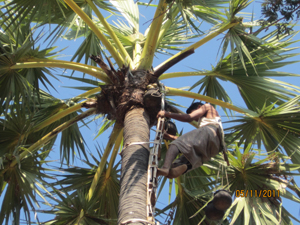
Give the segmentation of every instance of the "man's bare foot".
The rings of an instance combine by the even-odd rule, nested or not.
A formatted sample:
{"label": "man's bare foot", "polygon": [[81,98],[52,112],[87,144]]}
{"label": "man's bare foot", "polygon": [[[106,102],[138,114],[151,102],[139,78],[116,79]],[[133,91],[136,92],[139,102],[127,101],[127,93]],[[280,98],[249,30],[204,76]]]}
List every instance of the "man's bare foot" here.
{"label": "man's bare foot", "polygon": [[169,172],[169,169],[162,168],[158,168],[157,171],[157,176],[168,176]]}
{"label": "man's bare foot", "polygon": [[184,164],[177,167],[173,168],[172,167],[169,171],[169,173],[167,177],[171,179],[176,178],[183,174],[188,168],[187,165]]}

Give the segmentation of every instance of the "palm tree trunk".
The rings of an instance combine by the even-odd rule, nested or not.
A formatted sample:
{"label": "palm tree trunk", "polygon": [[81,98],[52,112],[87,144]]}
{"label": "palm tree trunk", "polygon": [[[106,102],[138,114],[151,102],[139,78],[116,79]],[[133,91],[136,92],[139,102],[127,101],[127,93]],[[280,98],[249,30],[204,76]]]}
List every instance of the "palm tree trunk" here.
{"label": "palm tree trunk", "polygon": [[[140,219],[145,220],[147,219],[146,207],[147,193],[147,172],[149,153],[149,144],[136,144],[126,147],[122,152],[122,160],[121,185],[119,204],[119,208],[118,225],[119,225],[127,221]],[[125,116],[124,125],[124,146],[125,146],[133,142],[149,142],[150,130],[150,120],[148,115],[143,108],[135,108],[135,109],[128,111]],[[129,225],[140,225],[146,223],[138,222],[133,222]]]}

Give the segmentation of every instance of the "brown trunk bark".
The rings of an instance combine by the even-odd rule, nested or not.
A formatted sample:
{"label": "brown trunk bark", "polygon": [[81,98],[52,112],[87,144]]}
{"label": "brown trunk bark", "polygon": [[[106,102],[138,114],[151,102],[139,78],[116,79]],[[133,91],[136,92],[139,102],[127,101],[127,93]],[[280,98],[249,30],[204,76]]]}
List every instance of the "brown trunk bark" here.
{"label": "brown trunk bark", "polygon": [[[119,225],[127,221],[140,219],[145,220],[147,219],[146,206],[147,192],[147,172],[149,153],[149,144],[139,145],[131,145],[125,148],[122,152],[122,164],[121,179],[120,183],[121,187],[119,200],[118,225]],[[133,142],[149,142],[150,130],[150,120],[148,115],[143,108],[136,108],[126,112],[124,123],[124,146],[125,146]],[[129,225],[140,225],[146,223],[140,222],[133,222]]]}

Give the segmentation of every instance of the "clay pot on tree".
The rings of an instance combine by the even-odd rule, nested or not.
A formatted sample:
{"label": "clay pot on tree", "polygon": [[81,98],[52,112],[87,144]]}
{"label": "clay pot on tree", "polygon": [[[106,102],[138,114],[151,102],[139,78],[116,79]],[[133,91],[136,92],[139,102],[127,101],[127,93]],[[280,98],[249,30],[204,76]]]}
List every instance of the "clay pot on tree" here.
{"label": "clay pot on tree", "polygon": [[214,221],[219,220],[223,218],[225,214],[225,211],[216,209],[214,206],[213,202],[211,202],[213,201],[209,202],[205,209],[205,214],[207,218]]}
{"label": "clay pot on tree", "polygon": [[167,133],[171,135],[175,135],[174,136],[176,135],[178,131],[177,132],[177,128],[175,124],[176,123],[174,123],[171,121],[166,121],[165,126],[164,128]]}
{"label": "clay pot on tree", "polygon": [[229,191],[225,190],[218,190],[214,195],[214,199],[212,201],[213,204],[216,209],[225,211],[231,206],[232,202],[232,197]]}

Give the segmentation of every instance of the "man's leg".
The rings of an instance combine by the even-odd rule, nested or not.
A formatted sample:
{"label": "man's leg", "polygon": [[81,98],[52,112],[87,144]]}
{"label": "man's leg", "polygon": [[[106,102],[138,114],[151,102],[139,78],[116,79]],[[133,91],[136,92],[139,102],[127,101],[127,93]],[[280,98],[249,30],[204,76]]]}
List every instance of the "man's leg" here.
{"label": "man's leg", "polygon": [[172,163],[177,156],[180,152],[176,146],[177,145],[170,145],[169,149],[167,151],[164,163],[162,167],[163,168],[158,168],[157,176],[167,176]]}
{"label": "man's leg", "polygon": [[[167,151],[164,163],[162,167],[163,168],[158,168],[157,176],[168,176],[170,171],[170,167],[171,167],[172,163],[180,152],[177,147],[176,145],[170,145],[169,149]],[[172,178],[174,178],[173,176],[175,176],[177,177],[184,173],[187,169],[188,168],[186,164],[182,164],[184,165],[179,165],[178,167],[174,168],[171,169],[172,171]]]}
{"label": "man's leg", "polygon": [[185,173],[189,170],[192,169],[192,165],[191,164],[183,154],[182,156],[177,159],[172,163],[171,168],[167,177],[171,179],[176,178]]}

